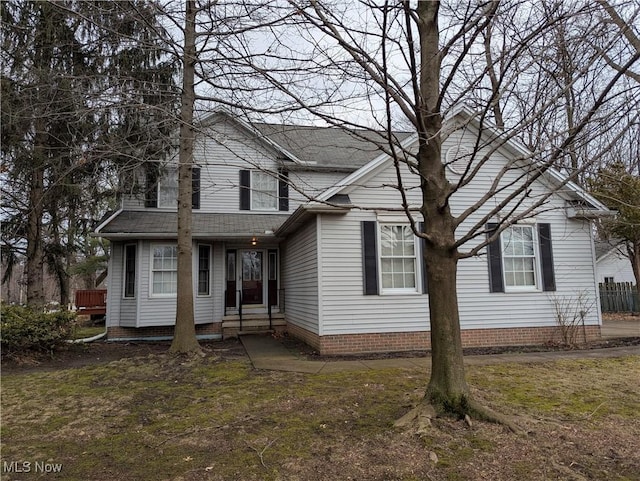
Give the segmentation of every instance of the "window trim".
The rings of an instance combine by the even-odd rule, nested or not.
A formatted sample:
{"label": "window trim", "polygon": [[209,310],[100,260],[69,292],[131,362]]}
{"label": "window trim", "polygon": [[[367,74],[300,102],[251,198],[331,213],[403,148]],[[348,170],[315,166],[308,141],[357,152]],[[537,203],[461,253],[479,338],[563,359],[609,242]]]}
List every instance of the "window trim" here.
{"label": "window trim", "polygon": [[[197,246],[196,268],[195,271],[197,272],[195,293],[196,291],[196,297],[211,297],[212,293],[211,285],[212,283],[212,256],[213,250],[211,244],[198,243]],[[207,284],[207,293],[200,293],[200,274],[201,270],[200,261],[200,249],[204,247],[208,249],[208,262],[207,271],[208,275]]]}
{"label": "window trim", "polygon": [[[149,259],[149,297],[156,298],[176,298],[177,294],[177,243],[164,243],[158,242],[150,244]],[[171,247],[176,249],[176,292],[170,293],[154,293],[154,272],[173,272],[173,270],[169,271],[157,271],[153,269],[154,252],[157,247]]]}
{"label": "window trim", "polygon": [[[501,262],[501,270],[503,281],[504,293],[533,292],[538,292],[542,291],[541,282],[542,270],[541,263],[540,242],[537,229],[535,224],[521,223],[511,225],[500,233],[500,240],[501,248],[500,252]],[[507,281],[505,257],[515,257],[513,256],[505,256],[505,249],[506,247],[505,236],[512,228],[526,228],[530,229],[532,235],[533,259],[534,285],[512,286],[508,285]]]}
{"label": "window trim", "polygon": [[[157,182],[157,209],[177,209],[177,205],[179,192],[178,190],[179,182],[178,178],[179,174],[177,166],[168,166],[159,174]],[[164,204],[166,205],[161,204],[162,198],[161,192],[163,184],[166,185],[166,181],[169,174],[175,174],[176,184],[176,197],[173,201],[171,205]]]}
{"label": "window trim", "polygon": [[[280,189],[278,177],[272,175],[268,172],[261,170],[254,169],[250,171],[249,210],[259,212],[275,212],[279,210]],[[273,208],[256,208],[254,205],[254,193],[257,191],[266,194],[271,194],[271,198],[273,199]],[[268,178],[274,182],[274,188],[272,192],[263,191],[259,191],[255,188],[256,184],[254,177],[255,174],[261,174]]]}
{"label": "window trim", "polygon": [[[378,222],[377,232],[376,232],[378,248],[376,253],[377,261],[379,291],[380,295],[414,295],[423,294],[421,282],[422,277],[421,272],[422,267],[418,257],[422,255],[422,250],[419,241],[420,240],[411,229],[411,224],[394,222]],[[384,275],[382,267],[383,258],[400,258],[405,259],[412,258],[414,267],[413,276],[414,274],[414,287],[408,288],[385,288],[383,284],[383,279]],[[384,227],[397,227],[409,228],[413,239],[413,257],[403,256],[383,256],[382,251],[382,232]]]}
{"label": "window trim", "polygon": [[[122,256],[123,260],[123,272],[122,299],[135,299],[137,296],[138,287],[137,289],[137,274],[139,269],[137,264],[138,260],[138,247],[137,243],[125,243],[123,246],[123,252]],[[129,295],[127,289],[128,280],[127,257],[127,251],[131,246],[133,249],[133,293]]]}

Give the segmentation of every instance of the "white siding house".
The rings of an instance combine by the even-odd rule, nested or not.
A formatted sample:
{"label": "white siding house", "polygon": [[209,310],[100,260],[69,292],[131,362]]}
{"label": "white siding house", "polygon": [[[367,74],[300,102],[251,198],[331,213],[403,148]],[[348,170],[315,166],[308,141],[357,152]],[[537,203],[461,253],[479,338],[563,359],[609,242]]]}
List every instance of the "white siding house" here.
{"label": "white siding house", "polygon": [[[193,266],[197,333],[202,337],[216,338],[259,328],[284,329],[325,353],[340,353],[429,348],[429,307],[421,240],[413,234],[406,216],[398,209],[401,204],[396,168],[369,131],[352,133],[331,128],[246,124],[225,113],[214,114],[205,127],[212,133],[199,139],[195,157],[194,191]],[[604,206],[553,172],[535,181],[518,207],[522,212],[541,198],[546,201],[477,255],[460,261],[457,288],[464,345],[528,344],[549,341],[556,333],[555,307],[560,299],[579,297],[589,303],[584,320],[590,338],[599,336],[600,322],[590,217],[606,211]],[[107,317],[110,338],[170,337],[175,319],[175,253],[176,210],[171,200],[175,188],[170,165],[159,168],[151,162],[139,176],[141,187],[98,227],[97,234],[112,240]],[[516,182],[523,172],[516,160],[523,151],[513,142],[496,143],[495,137],[480,131],[469,113],[461,110],[464,128],[452,128],[443,145],[443,153],[472,151],[477,140],[482,140],[479,153],[490,159],[472,181],[451,196],[451,211],[457,215],[482,198],[493,179],[501,177],[506,186],[501,196],[509,196],[509,182]],[[484,203],[459,226],[458,236],[479,223],[483,235],[462,246],[460,250],[472,249],[499,218],[483,220],[492,205]],[[418,176],[404,167],[400,169],[409,207],[417,223],[423,222],[418,209],[422,201]],[[460,165],[453,154],[449,182],[458,182]],[[416,140],[406,133],[398,135],[404,146],[412,149]]]}
{"label": "white siding house", "polygon": [[597,257],[596,261],[597,279],[599,283],[610,283],[629,282],[635,284],[636,280],[633,271],[629,258],[622,253],[623,246],[612,246],[606,243],[606,248],[596,253]]}

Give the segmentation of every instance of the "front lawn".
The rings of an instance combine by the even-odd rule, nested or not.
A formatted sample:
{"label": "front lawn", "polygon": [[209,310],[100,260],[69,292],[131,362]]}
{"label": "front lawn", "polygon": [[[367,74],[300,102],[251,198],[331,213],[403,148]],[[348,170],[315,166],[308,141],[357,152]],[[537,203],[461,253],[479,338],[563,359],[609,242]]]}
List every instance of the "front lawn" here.
{"label": "front lawn", "polygon": [[427,380],[427,371],[394,369],[319,375],[255,371],[244,356],[215,350],[211,343],[204,358],[187,360],[156,353],[84,367],[28,370],[2,373],[2,479],[119,480],[474,480],[635,480],[640,479],[640,420],[638,415],[640,357],[586,361],[563,361],[539,364],[503,364],[469,367],[469,378],[476,396],[503,413],[520,416],[519,424],[530,432],[522,438],[499,426],[482,423],[467,424],[454,420],[438,420],[435,431],[423,438],[394,429],[391,425],[419,399]]}

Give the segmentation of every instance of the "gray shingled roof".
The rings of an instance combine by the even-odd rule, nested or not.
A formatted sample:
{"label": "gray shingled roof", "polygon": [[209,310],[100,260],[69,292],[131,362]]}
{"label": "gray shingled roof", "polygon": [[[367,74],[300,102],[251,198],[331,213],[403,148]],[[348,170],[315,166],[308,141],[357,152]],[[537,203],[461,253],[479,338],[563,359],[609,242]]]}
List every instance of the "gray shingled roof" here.
{"label": "gray shingled roof", "polygon": [[[229,214],[199,213],[193,212],[193,227],[192,231],[194,237],[233,237],[262,235],[267,231],[274,231],[287,219],[289,215],[273,214]],[[122,211],[103,228],[98,234],[107,238],[119,234],[125,234],[135,237],[139,234],[144,234],[148,236],[159,235],[175,237],[177,229],[177,213],[173,212],[133,211]]]}
{"label": "gray shingled roof", "polygon": [[613,239],[604,240],[602,239],[595,239],[595,251],[596,259],[599,259],[610,251],[614,248],[621,245],[623,241],[620,239],[615,238]]}
{"label": "gray shingled roof", "polygon": [[[345,129],[333,127],[304,126],[256,123],[251,125],[272,141],[301,160],[307,162],[316,163],[318,167],[327,168],[350,168],[356,170],[380,155],[382,151],[377,144],[386,145],[384,139],[379,133],[368,130],[357,130],[349,131]],[[395,132],[396,137],[401,141],[411,135],[409,132]]]}

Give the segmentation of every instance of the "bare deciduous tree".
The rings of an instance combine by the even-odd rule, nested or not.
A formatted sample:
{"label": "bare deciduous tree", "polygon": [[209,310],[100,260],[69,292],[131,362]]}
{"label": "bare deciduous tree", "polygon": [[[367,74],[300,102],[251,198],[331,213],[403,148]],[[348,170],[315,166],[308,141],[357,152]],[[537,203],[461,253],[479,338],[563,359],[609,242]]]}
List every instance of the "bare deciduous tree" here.
{"label": "bare deciduous tree", "polygon": [[[252,92],[251,111],[275,113],[302,109],[329,124],[350,129],[368,127],[380,134],[377,146],[393,158],[398,176],[399,208],[406,213],[417,235],[425,240],[433,369],[423,402],[401,421],[414,425],[443,412],[486,418],[508,423],[502,416],[473,401],[465,377],[456,288],[458,261],[483,253],[486,246],[514,223],[548,210],[553,192],[532,196],[532,185],[555,169],[567,169],[554,186],[555,191],[579,180],[579,175],[604,156],[610,147],[630,129],[619,120],[638,108],[639,86],[629,84],[627,74],[640,58],[638,52],[621,52],[616,69],[589,42],[599,32],[592,2],[539,4],[513,1],[462,5],[437,2],[360,2],[355,6],[315,0],[290,3],[295,15],[282,24],[272,25],[267,49],[237,61],[235,68],[244,75],[234,103],[248,105],[242,92]],[[442,151],[444,118],[461,102],[468,102],[476,111],[482,131],[489,130],[499,139],[498,146],[487,145],[479,132],[468,166],[456,182],[448,180]],[[531,151],[523,149],[515,164],[505,166],[486,185],[486,193],[457,213],[452,211],[451,200],[472,182],[476,182],[495,151],[508,140],[525,143]],[[402,181],[405,175],[418,175],[423,198],[420,206],[409,205]],[[403,148],[394,135],[394,127],[408,124],[418,137],[417,151]],[[624,36],[620,31],[606,31],[600,41],[612,52]],[[610,129],[616,132],[604,142],[591,142]],[[551,39],[570,40],[572,45],[555,45]],[[573,152],[588,152],[589,156],[578,161]],[[424,221],[424,230],[418,231],[417,212]],[[249,46],[238,41],[238,51],[251,51]],[[558,68],[554,67],[559,55],[564,58]],[[586,49],[578,63],[574,56]],[[298,43],[287,42],[297,33]],[[260,104],[261,92],[270,92]],[[573,97],[577,92],[584,93],[578,100]]]}

